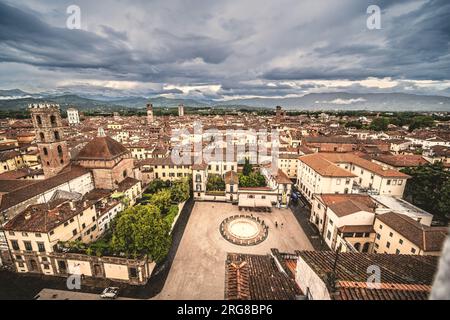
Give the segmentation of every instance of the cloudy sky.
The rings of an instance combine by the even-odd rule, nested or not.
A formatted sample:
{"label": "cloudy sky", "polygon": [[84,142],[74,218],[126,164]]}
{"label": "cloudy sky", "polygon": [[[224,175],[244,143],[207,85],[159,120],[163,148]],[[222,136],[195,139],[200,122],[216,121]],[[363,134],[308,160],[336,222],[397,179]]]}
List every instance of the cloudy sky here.
{"label": "cloudy sky", "polygon": [[[403,92],[450,96],[450,0],[387,0],[383,1],[371,0],[276,0],[271,1],[251,0],[197,0],[106,0],[102,1],[82,0],[0,0],[0,89],[18,88],[28,92],[57,91],[114,96],[131,95],[202,98],[222,100],[251,97],[287,97],[300,96],[310,92]],[[371,3],[381,7],[381,30],[369,30],[365,22],[369,16],[366,11]],[[81,30],[71,30],[66,27],[67,8],[75,3],[81,10]]]}

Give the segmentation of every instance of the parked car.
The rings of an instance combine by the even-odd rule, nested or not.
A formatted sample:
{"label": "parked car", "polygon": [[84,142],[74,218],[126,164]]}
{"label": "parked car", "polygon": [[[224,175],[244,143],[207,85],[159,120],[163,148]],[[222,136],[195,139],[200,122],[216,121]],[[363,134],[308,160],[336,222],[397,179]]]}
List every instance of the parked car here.
{"label": "parked car", "polygon": [[119,288],[115,287],[109,287],[105,289],[104,290],[100,296],[103,299],[115,299],[118,297],[119,293]]}

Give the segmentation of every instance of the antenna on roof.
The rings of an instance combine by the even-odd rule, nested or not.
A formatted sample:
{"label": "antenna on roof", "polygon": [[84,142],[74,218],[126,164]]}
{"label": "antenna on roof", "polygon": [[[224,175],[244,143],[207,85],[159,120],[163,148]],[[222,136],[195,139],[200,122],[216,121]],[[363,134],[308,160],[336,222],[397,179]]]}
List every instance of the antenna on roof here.
{"label": "antenna on roof", "polygon": [[96,136],[101,137],[105,137],[106,135],[104,131],[103,127],[99,127],[98,130],[98,135]]}

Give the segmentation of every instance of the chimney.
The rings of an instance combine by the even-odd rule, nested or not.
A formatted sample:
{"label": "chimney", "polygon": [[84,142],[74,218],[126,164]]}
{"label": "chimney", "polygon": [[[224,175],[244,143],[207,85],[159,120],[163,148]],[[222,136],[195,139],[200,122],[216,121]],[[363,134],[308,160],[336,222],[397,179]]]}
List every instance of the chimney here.
{"label": "chimney", "polygon": [[71,201],[69,202],[70,208],[73,212],[76,208],[75,202],[73,201]]}
{"label": "chimney", "polygon": [[31,212],[27,212],[25,215],[25,220],[27,220],[31,219]]}

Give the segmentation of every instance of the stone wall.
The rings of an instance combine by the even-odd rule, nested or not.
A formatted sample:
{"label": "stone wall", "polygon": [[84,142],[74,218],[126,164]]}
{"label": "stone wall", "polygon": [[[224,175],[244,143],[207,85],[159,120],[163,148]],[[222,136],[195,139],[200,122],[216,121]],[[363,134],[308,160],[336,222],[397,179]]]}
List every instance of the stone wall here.
{"label": "stone wall", "polygon": [[99,257],[82,254],[64,253],[51,253],[50,258],[56,270],[55,276],[67,277],[74,274],[88,277],[113,280],[114,281],[123,282],[134,285],[145,285],[149,279],[155,266],[155,262],[150,261],[147,256],[140,259],[130,259],[118,257]]}

